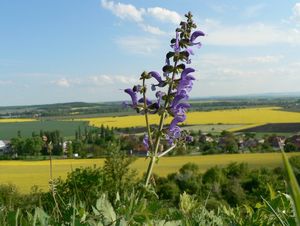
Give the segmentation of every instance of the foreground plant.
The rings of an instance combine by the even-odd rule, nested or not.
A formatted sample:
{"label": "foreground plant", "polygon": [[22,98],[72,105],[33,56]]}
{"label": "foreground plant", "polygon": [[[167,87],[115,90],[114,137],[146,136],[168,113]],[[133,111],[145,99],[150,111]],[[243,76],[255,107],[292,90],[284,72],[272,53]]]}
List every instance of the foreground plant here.
{"label": "foreground plant", "polygon": [[[147,128],[147,134],[145,134],[143,141],[144,146],[148,149],[149,153],[151,159],[146,173],[145,186],[148,186],[152,173],[155,162],[161,157],[168,153],[178,145],[187,142],[191,141],[192,138],[187,132],[180,129],[179,124],[185,121],[186,117],[186,112],[190,105],[186,102],[189,98],[189,93],[192,89],[194,79],[196,78],[190,74],[196,71],[192,68],[187,66],[191,61],[190,56],[194,54],[192,48],[194,46],[200,47],[201,43],[196,41],[199,36],[204,36],[203,31],[191,31],[197,27],[192,18],[192,13],[185,14],[186,22],[180,22],[180,27],[176,29],[176,37],[171,40],[171,46],[172,50],[166,54],[166,64],[162,69],[163,77],[157,71],[143,72],[140,78],[142,85],[136,85],[132,88],[124,89],[130,96],[133,103],[125,105],[132,107],[137,113],[144,114]],[[148,86],[147,88],[146,81],[154,78],[155,84],[151,84],[151,89],[155,94],[156,100],[152,102],[147,96]],[[157,114],[161,117],[156,128],[150,126],[148,116],[150,114]],[[167,117],[172,117],[172,121],[169,125],[165,125],[165,121]],[[167,150],[159,152],[161,146],[168,147]]]}

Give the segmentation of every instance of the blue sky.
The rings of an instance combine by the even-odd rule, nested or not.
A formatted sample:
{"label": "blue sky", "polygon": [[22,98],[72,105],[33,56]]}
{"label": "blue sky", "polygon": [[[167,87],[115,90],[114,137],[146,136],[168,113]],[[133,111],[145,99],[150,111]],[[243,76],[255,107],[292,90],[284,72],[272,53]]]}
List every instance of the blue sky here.
{"label": "blue sky", "polygon": [[51,0],[46,1],[32,0],[1,0],[0,5],[0,86],[1,106],[52,103],[75,101],[96,102],[122,100],[129,99],[121,90],[136,84],[140,72],[153,70],[160,71],[164,63],[164,57],[169,45],[169,41],[174,35],[174,30],[186,11],[192,11],[199,28],[207,34],[202,40],[203,47],[198,50],[193,58],[193,65],[197,70],[196,74],[197,80],[190,97],[222,96],[274,92],[300,92],[300,1],[264,0],[227,0],[198,1],[192,0],[142,0],[136,1],[122,0],[118,1],[104,0]]}

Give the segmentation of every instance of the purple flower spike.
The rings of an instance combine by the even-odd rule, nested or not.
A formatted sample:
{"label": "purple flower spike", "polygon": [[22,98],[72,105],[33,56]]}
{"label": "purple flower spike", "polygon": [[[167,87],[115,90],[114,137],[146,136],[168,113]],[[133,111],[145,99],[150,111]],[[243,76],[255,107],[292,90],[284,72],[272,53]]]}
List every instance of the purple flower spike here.
{"label": "purple flower spike", "polygon": [[[147,106],[152,104],[152,101],[147,98],[146,99],[146,104]],[[141,98],[137,101],[140,103],[144,103],[144,98]]]}
{"label": "purple flower spike", "polygon": [[200,36],[205,36],[204,32],[200,31],[200,30],[193,32],[190,38],[190,42],[194,43],[195,40]]}
{"label": "purple flower spike", "polygon": [[132,106],[134,109],[137,105],[137,96],[136,91],[135,93],[132,89],[129,88],[124,90],[127,94],[129,94],[132,100]]}
{"label": "purple flower spike", "polygon": [[149,147],[149,140],[148,135],[145,134],[143,140],[143,144],[144,146],[148,151]]}

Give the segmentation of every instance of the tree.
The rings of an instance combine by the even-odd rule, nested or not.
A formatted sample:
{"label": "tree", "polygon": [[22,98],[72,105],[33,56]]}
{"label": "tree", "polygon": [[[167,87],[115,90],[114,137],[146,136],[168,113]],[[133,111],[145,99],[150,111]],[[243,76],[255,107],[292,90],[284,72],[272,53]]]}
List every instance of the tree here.
{"label": "tree", "polygon": [[110,149],[109,155],[106,157],[103,169],[104,175],[104,184],[109,193],[110,199],[114,199],[117,192],[124,194],[125,190],[129,190],[133,187],[136,175],[136,171],[130,169],[130,165],[135,161],[135,158],[127,156],[124,152],[120,151],[119,147],[113,145]]}
{"label": "tree", "polygon": [[39,137],[35,136],[37,137],[27,138],[25,141],[24,149],[26,154],[34,155],[36,156],[41,154],[41,152],[43,145],[43,141],[41,137]]}

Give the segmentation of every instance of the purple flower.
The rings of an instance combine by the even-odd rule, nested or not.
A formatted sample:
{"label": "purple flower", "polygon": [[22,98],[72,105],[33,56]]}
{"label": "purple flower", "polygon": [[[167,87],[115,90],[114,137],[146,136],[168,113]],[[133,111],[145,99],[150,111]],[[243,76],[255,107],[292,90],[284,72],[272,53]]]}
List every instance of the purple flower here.
{"label": "purple flower", "polygon": [[[146,104],[147,106],[152,104],[152,101],[147,98],[146,99]],[[144,103],[144,98],[141,98],[137,101],[140,103]]]}
{"label": "purple flower", "polygon": [[155,78],[158,82],[159,84],[163,82],[162,81],[161,77],[158,72],[152,71],[148,73],[152,76],[151,77]]}
{"label": "purple flower", "polygon": [[171,109],[174,115],[184,115],[186,112],[189,107],[190,109],[190,104],[186,103],[180,103],[178,104],[172,108]]}
{"label": "purple flower", "polygon": [[189,135],[185,137],[186,142],[193,142],[193,136],[192,136]]}
{"label": "purple flower", "polygon": [[169,138],[169,144],[171,140],[172,144],[174,140],[174,139],[178,139],[181,135],[181,131],[180,127],[176,125],[176,126],[173,127],[169,129],[169,134],[168,132]]}
{"label": "purple flower", "polygon": [[177,87],[177,94],[188,95],[186,94],[192,90],[193,82],[191,81],[195,80],[195,77],[189,74],[195,71],[193,68],[185,68],[181,74],[181,79]]}
{"label": "purple flower", "polygon": [[129,88],[124,90],[127,94],[129,94],[132,100],[132,106],[134,109],[137,105],[137,96],[136,91],[135,93],[132,89]]}
{"label": "purple flower", "polygon": [[195,80],[195,78],[191,75],[188,74],[196,71],[192,68],[186,68],[182,71],[181,75],[181,79],[186,79],[188,76],[188,79],[193,80]]}
{"label": "purple flower", "polygon": [[148,151],[149,147],[149,140],[148,135],[145,134],[143,140],[143,144],[144,146]]}
{"label": "purple flower", "polygon": [[177,52],[181,51],[180,50],[179,41],[179,32],[176,32],[176,39],[174,47],[174,51]]}
{"label": "purple flower", "polygon": [[155,95],[157,99],[157,103],[159,107],[160,105],[160,103],[162,99],[162,97],[166,95],[166,93],[161,91],[157,91]]}
{"label": "purple flower", "polygon": [[142,88],[142,86],[140,85],[135,85],[132,90],[135,92],[140,92]]}
{"label": "purple flower", "polygon": [[191,48],[187,48],[186,50],[190,55],[194,55],[194,53],[192,49]]}
{"label": "purple flower", "polygon": [[176,106],[179,102],[183,100],[187,100],[188,96],[184,94],[179,94],[175,96],[171,104],[171,108],[177,107]]}
{"label": "purple flower", "polygon": [[185,121],[186,117],[186,115],[178,115],[174,117],[170,124],[169,129],[169,130],[173,130],[177,125],[177,124],[182,122]]}
{"label": "purple flower", "polygon": [[150,75],[157,80],[158,84],[154,85],[156,84],[152,84],[151,86],[151,90],[154,91],[156,90],[156,86],[160,87],[164,87],[166,84],[162,79],[158,72],[152,71],[148,73],[150,74]]}
{"label": "purple flower", "polygon": [[199,42],[193,42],[200,36],[205,36],[205,34],[201,31],[197,31],[193,32],[190,38],[191,45],[198,45],[196,46],[201,47],[201,43]]}

